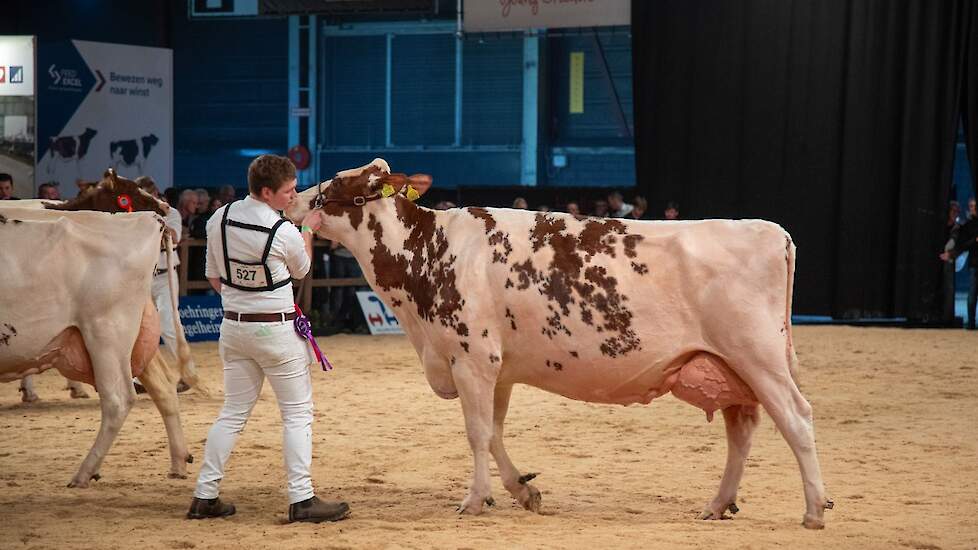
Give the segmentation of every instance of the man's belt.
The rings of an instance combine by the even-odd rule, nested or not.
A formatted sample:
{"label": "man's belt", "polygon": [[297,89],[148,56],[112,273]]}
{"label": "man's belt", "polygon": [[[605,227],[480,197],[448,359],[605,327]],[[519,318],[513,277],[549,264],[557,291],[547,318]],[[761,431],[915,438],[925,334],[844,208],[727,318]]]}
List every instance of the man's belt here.
{"label": "man's belt", "polygon": [[239,313],[226,311],[223,318],[241,322],[281,322],[293,320],[297,317],[296,311],[280,313]]}

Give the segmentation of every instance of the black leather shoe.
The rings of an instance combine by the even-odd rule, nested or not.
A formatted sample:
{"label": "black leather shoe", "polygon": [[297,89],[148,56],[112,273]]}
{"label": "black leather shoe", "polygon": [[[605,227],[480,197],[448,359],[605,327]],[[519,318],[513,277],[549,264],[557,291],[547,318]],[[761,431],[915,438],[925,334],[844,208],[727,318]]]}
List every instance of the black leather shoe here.
{"label": "black leather shoe", "polygon": [[236,510],[233,504],[225,503],[218,498],[212,499],[202,499],[194,497],[192,501],[190,509],[187,514],[187,519],[203,519],[223,517],[234,515]]}
{"label": "black leather shoe", "polygon": [[345,502],[323,501],[314,496],[309,499],[296,503],[290,505],[288,514],[289,522],[306,522],[319,523],[325,521],[337,521],[346,517],[349,512],[349,505]]}

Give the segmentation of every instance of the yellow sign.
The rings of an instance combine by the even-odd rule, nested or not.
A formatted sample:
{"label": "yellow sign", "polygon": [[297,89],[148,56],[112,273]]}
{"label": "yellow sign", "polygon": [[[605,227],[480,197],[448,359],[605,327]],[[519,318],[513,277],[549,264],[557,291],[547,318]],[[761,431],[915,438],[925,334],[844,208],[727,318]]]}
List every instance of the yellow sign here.
{"label": "yellow sign", "polygon": [[571,52],[570,57],[570,78],[569,109],[571,114],[579,114],[584,112],[584,52]]}

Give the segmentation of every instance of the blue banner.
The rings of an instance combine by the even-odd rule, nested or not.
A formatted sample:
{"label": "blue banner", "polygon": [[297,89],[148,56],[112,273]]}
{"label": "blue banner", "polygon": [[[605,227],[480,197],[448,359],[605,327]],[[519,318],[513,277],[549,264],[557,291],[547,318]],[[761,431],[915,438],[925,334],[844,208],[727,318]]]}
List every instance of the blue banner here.
{"label": "blue banner", "polygon": [[206,296],[183,296],[179,298],[179,314],[188,341],[192,342],[199,341],[215,341],[219,339],[221,322],[223,317],[223,310],[220,296],[204,295]]}

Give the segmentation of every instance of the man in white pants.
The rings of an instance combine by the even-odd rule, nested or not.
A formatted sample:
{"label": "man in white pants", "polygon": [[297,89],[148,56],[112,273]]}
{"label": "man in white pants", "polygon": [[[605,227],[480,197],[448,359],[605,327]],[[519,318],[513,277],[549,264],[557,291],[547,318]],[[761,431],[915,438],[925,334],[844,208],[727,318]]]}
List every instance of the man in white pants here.
{"label": "man in white pants", "polygon": [[[176,269],[180,262],[175,247],[182,237],[182,221],[179,211],[175,208],[170,208],[165,220],[166,229],[170,232],[173,249],[172,257],[175,263],[171,266],[167,265],[167,252],[161,248],[160,256],[152,283],[152,297],[159,313],[161,334],[165,347],[175,359],[177,355],[176,336],[173,320],[174,313],[171,304],[168,276],[168,269]],[[157,199],[162,199],[154,179],[148,176],[140,176],[134,181],[139,187]],[[181,380],[178,386],[178,393],[190,388]],[[136,388],[138,394],[146,392],[137,381]]]}
{"label": "man in white pants", "polygon": [[248,171],[249,197],[218,208],[207,223],[207,252],[206,275],[211,284],[221,295],[225,316],[221,328],[219,349],[224,365],[225,403],[209,433],[194,495],[187,518],[195,519],[230,516],[235,513],[234,505],[219,500],[219,484],[224,475],[224,468],[239,434],[243,429],[267,377],[276,395],[283,422],[283,452],[285,460],[289,502],[288,521],[322,522],[343,519],[349,512],[348,503],[322,501],[314,495],[311,473],[313,402],[306,343],[295,331],[293,321],[296,317],[291,279],[304,277],[309,272],[313,233],[322,223],[320,211],[312,212],[304,219],[301,231],[279,214],[297,197],[295,167],[288,158],[263,154],[252,161]]}

